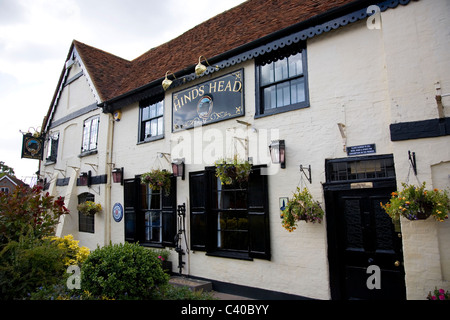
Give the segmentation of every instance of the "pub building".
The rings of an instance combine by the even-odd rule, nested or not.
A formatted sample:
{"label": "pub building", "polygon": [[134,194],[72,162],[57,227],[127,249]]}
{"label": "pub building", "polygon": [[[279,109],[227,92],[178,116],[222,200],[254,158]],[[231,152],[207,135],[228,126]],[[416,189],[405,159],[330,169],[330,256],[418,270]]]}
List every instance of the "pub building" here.
{"label": "pub building", "polygon": [[[450,8],[447,0],[331,1],[250,0],[220,14],[130,61],[75,40],[71,45],[49,109],[43,123],[44,156],[40,164],[40,176],[50,194],[63,197],[71,214],[62,217],[57,229],[57,236],[69,234],[91,249],[111,243],[136,242],[145,247],[169,249],[173,274],[211,282],[215,290],[268,299],[424,299],[435,287],[450,289],[450,222],[433,219],[409,220],[402,216],[396,224],[379,204],[389,202],[391,193],[402,188],[402,183],[444,189],[450,187],[450,110],[450,39],[447,31],[450,24]],[[291,233],[282,226],[283,210],[298,190],[308,191],[325,213],[321,221],[299,221]],[[239,180],[235,171],[233,183],[225,184],[216,173],[216,166],[224,159],[247,164],[248,179]],[[170,187],[159,188],[141,182],[155,168],[170,173]],[[87,200],[102,204],[103,211],[91,216],[78,212],[77,205]]]}

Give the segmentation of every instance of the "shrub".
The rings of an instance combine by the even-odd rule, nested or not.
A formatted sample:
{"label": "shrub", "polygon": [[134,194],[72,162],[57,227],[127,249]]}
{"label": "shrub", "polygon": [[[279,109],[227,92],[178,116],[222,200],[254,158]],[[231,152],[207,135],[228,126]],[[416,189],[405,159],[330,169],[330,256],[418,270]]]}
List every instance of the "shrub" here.
{"label": "shrub", "polygon": [[61,197],[56,199],[48,194],[50,193],[42,194],[42,187],[35,186],[31,189],[27,187],[17,186],[12,193],[0,193],[0,245],[4,245],[10,241],[19,241],[19,238],[24,235],[40,238],[52,235],[61,215],[69,213]]}
{"label": "shrub", "polygon": [[136,244],[125,243],[106,246],[92,251],[82,266],[81,271],[81,281],[82,289],[88,291],[95,296],[102,296],[117,299],[150,299],[154,297],[157,288],[168,283],[169,276],[164,273],[159,260],[154,252]]}
{"label": "shrub", "polygon": [[90,252],[89,248],[85,247],[79,247],[79,241],[73,239],[73,235],[69,234],[62,238],[58,237],[48,237],[47,239],[55,243],[60,249],[64,250],[65,254],[63,261],[65,266],[67,267],[71,265],[81,265],[87,258]]}
{"label": "shrub", "polygon": [[25,298],[39,287],[51,285],[59,282],[65,271],[63,259],[65,252],[54,243],[50,241],[41,240],[28,236],[23,236],[17,241],[11,241],[3,247],[0,253],[0,298],[5,300],[14,299],[21,299]]}

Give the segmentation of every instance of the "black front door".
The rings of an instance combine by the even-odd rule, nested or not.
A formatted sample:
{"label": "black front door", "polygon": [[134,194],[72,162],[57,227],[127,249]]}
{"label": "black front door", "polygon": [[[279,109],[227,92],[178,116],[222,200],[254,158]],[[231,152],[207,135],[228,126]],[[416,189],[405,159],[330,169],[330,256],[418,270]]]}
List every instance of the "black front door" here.
{"label": "black front door", "polygon": [[391,192],[395,190],[395,185],[378,187],[368,184],[370,188],[352,189],[350,183],[345,188],[326,191],[328,235],[331,284],[333,298],[346,299],[405,299],[405,287],[401,236],[400,225],[395,226],[390,218],[380,206],[380,202],[385,203],[389,200]]}

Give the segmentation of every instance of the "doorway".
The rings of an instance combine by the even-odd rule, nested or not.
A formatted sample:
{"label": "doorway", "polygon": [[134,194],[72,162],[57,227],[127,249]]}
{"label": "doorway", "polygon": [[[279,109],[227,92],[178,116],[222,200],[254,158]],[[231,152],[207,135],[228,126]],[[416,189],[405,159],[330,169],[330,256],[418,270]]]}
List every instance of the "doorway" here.
{"label": "doorway", "polygon": [[332,299],[406,299],[401,234],[400,225],[394,225],[391,219],[380,206],[380,202],[385,203],[390,200],[391,192],[396,190],[395,172],[392,155],[382,156],[364,157],[326,160],[327,182],[324,186],[327,215],[328,252],[330,269],[330,280]]}

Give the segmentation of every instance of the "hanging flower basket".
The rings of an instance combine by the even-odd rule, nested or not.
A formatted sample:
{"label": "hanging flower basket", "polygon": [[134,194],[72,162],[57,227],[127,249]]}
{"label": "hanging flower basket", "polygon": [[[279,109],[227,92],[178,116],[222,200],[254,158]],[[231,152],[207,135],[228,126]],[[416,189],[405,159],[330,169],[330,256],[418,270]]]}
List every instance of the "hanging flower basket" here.
{"label": "hanging flower basket", "polygon": [[242,184],[247,183],[251,170],[251,164],[247,161],[239,161],[236,155],[233,159],[221,159],[215,162],[216,170],[216,175],[220,180],[222,185],[231,185],[237,183],[242,186]]}
{"label": "hanging flower basket", "polygon": [[321,223],[324,215],[324,212],[319,203],[320,202],[315,201],[312,196],[305,187],[302,191],[297,186],[297,192],[293,196],[287,203],[285,208],[282,212],[282,225],[287,231],[291,232],[295,230],[297,225],[297,221],[303,221],[315,223]]}
{"label": "hanging flower basket", "polygon": [[170,176],[171,178],[171,173],[165,170],[155,169],[152,170],[152,171],[145,173],[141,175],[141,183],[144,184],[148,185],[152,190],[161,190],[162,187],[165,191],[166,195],[170,194],[171,183]]}
{"label": "hanging flower basket", "polygon": [[403,189],[400,191],[392,192],[390,201],[385,204],[380,203],[381,206],[393,220],[399,220],[401,215],[409,220],[424,220],[431,216],[432,216],[438,221],[442,222],[448,219],[448,215],[450,210],[450,201],[447,190],[434,189],[430,191],[425,189],[426,185],[425,182],[419,187],[402,183]]}
{"label": "hanging flower basket", "polygon": [[85,215],[90,216],[92,216],[102,211],[102,207],[101,205],[91,201],[87,201],[82,203],[77,206],[78,211],[79,211]]}

